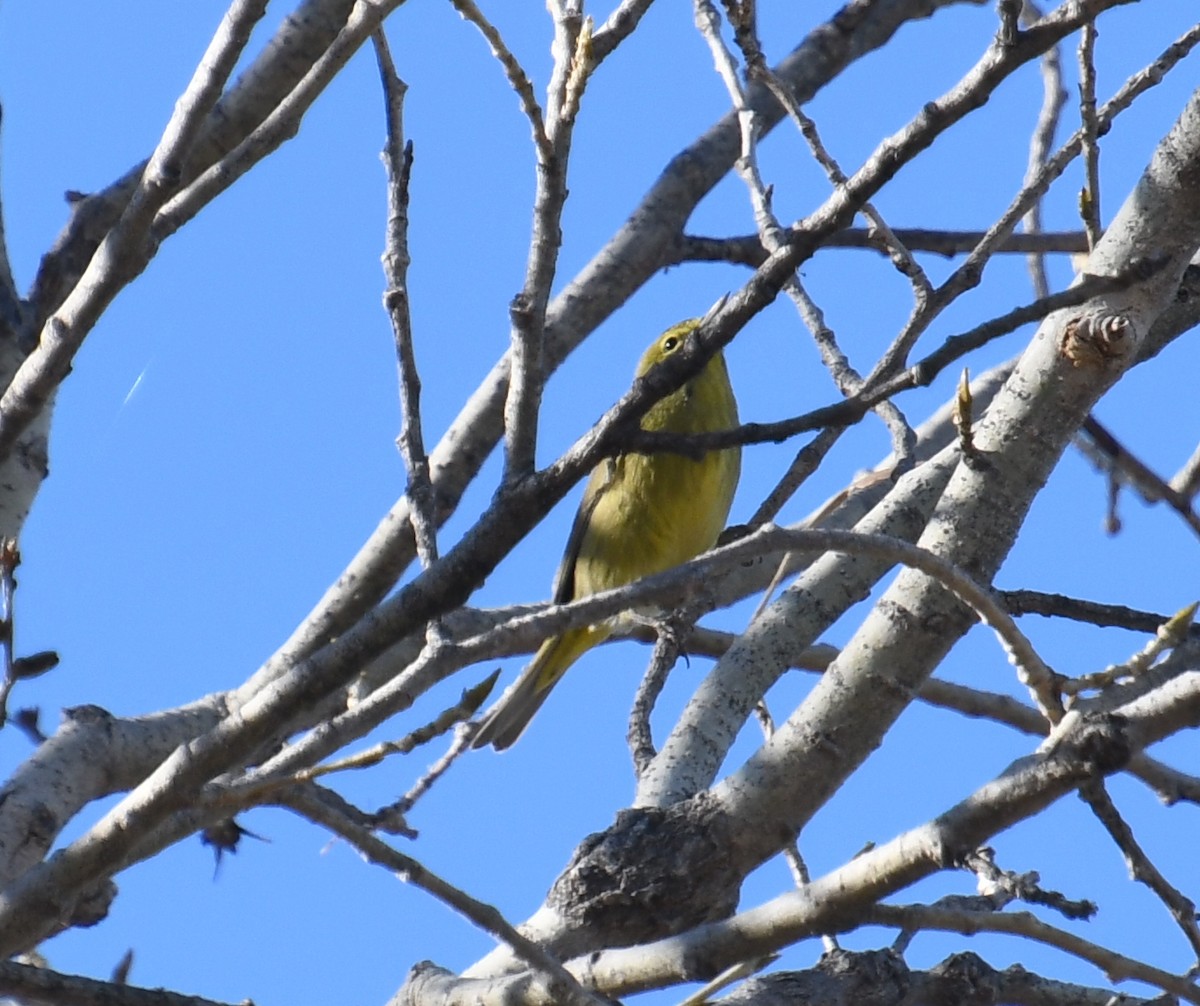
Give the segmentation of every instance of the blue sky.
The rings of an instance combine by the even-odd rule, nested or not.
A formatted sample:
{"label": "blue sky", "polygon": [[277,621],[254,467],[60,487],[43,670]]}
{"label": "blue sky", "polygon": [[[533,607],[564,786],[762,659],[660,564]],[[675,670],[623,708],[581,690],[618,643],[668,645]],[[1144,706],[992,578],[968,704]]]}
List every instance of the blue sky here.
{"label": "blue sky", "polygon": [[[17,618],[19,650],[57,649],[62,667],[17,691],[14,705],[40,705],[48,729],[62,707],[92,702],[123,716],[176,705],[243,681],[306,614],[406,484],[395,442],[399,419],[391,332],[380,304],[384,206],[382,103],[373,56],[364,50],[313,108],[298,136],[165,245],[145,275],[117,299],[88,340],[58,398],[48,478],[25,530]],[[122,894],[104,925],[54,939],[44,950],[55,968],[102,977],[133,946],[133,982],[268,1006],[279,1003],[385,1001],[418,959],[462,968],[492,945],[471,925],[286,813],[260,810],[243,821],[268,842],[249,842],[213,876],[211,852],[192,839],[119,878]],[[523,279],[534,177],[528,127],[484,41],[444,3],[412,0],[388,24],[398,70],[409,85],[404,124],[414,147],[410,282],[427,443],[433,444],[508,343],[507,305]],[[67,218],[64,191],[99,189],[150,152],[224,9],[220,3],[159,4],[129,0],[116,16],[106,4],[0,6],[3,199],[10,253],[21,289]],[[513,751],[465,758],[411,815],[422,836],[403,849],[517,921],[533,911],[583,835],[606,826],[633,793],[624,722],[646,653],[629,642],[587,655]],[[728,101],[685,4],[659,4],[589,86],[576,136],[558,286],[574,275],[622,221],[671,156],[725,112]],[[1171,612],[1196,599],[1195,538],[1165,512],[1125,498],[1120,536],[1103,533],[1104,482],[1077,453],[1066,456],[997,581]],[[939,812],[1032,747],[1006,729],[915,706],[801,839],[814,874]],[[1032,66],[900,175],[876,202],[892,226],[986,228],[1019,186],[1042,84]],[[971,65],[996,29],[993,9],[962,6],[901,30],[893,46],[860,62],[808,106],[829,148],[849,170]],[[1102,902],[1087,936],[1182,971],[1188,950],[1160,908],[1135,884],[1078,799],[1066,798],[1045,819],[996,840],[1002,866],[1041,871],[1045,885]],[[627,388],[636,359],[654,332],[703,310],[745,278],[736,267],[692,265],[656,277],[574,354],[547,387],[538,460],[549,462]],[[781,300],[752,323],[727,353],[745,420],[781,419],[837,397],[791,307]],[[1121,383],[1096,412],[1147,461],[1169,476],[1196,446],[1195,345],[1180,344]],[[865,252],[824,252],[804,267],[807,284],[854,362],[865,371],[910,310],[906,281]],[[1102,212],[1109,219],[1183,105],[1198,72],[1195,55],[1119,121],[1104,142]],[[1105,98],[1196,19],[1190,0],[1158,0],[1113,11],[1099,22],[1100,97]],[[1196,893],[1195,807],[1164,808],[1139,784],[1118,780],[1113,793],[1175,884]],[[550,515],[472,599],[481,606],[545,600],[573,511],[574,497]],[[1142,638],[1027,619],[1023,625],[1056,669],[1075,674],[1126,658]],[[783,128],[762,147],[762,166],[785,220],[808,213],[829,191],[798,139]],[[782,517],[797,520],[888,451],[886,432],[870,418],[845,439]],[[1032,298],[1022,261],[995,261],[983,285],[940,318],[922,347]],[[1093,969],[1007,940],[919,938],[908,959],[927,966],[954,948],[974,949],[998,967],[1017,960],[1070,980],[1101,983]],[[540,5],[490,4],[501,29],[542,90],[549,71],[550,24]],[[946,677],[1020,694],[990,634],[977,630],[950,656]],[[769,57],[778,58],[838,5],[762,0],[760,18]],[[338,782],[368,807],[394,800],[441,750],[436,748]],[[742,183],[730,177],[701,205],[688,230],[717,235],[749,233],[753,224]],[[787,462],[788,448],[749,449],[732,519],[744,521]],[[470,669],[378,736],[400,737],[491,667]],[[451,542],[488,503],[498,469],[494,458],[442,534]],[[660,732],[706,667],[701,658],[675,672],[656,719]],[[1046,226],[1073,228],[1077,166],[1053,192]],[[747,883],[743,902],[754,905],[789,885],[782,864],[769,863]],[[944,401],[958,375],[899,402],[915,422]],[[794,673],[771,696],[777,716],[788,712],[811,682]],[[971,360],[973,373],[1020,350],[1026,329]],[[22,736],[0,732],[0,765],[6,773],[30,751]],[[933,879],[913,897],[972,891],[969,876]],[[742,605],[712,620],[736,631],[753,608]],[[1169,745],[1178,764],[1196,763],[1194,738]],[[809,942],[787,959],[806,967],[820,951]],[[282,8],[259,26],[254,53],[284,13]],[[889,937],[862,933],[846,945],[877,946]],[[849,618],[829,634],[836,644],[852,631]],[[952,266],[924,257],[934,279]],[[1063,286],[1070,270],[1055,263],[1051,279]]]}

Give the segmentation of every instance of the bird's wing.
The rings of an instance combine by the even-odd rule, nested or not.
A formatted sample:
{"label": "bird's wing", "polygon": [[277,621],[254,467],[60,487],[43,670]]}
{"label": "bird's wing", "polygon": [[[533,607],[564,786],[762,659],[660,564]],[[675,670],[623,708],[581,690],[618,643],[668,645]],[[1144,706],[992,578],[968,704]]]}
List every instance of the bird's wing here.
{"label": "bird's wing", "polygon": [[575,573],[576,563],[594,511],[600,500],[610,488],[616,479],[621,458],[607,458],[595,468],[589,478],[565,548],[564,553],[553,584],[553,601],[557,604],[563,604],[575,599]]}

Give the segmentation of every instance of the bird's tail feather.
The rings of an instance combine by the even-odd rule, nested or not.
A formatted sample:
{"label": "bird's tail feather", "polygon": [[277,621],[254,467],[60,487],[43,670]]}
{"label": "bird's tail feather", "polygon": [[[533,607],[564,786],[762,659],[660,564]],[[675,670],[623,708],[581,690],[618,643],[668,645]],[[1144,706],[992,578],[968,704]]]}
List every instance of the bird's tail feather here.
{"label": "bird's tail feather", "polygon": [[581,654],[609,636],[613,629],[607,625],[598,625],[569,631],[544,643],[518,678],[502,695],[483,717],[472,743],[472,748],[479,748],[491,743],[498,751],[510,747],[521,735],[556,683]]}
{"label": "bird's tail feather", "polygon": [[478,748],[491,744],[498,750],[503,750],[511,746],[523,732],[550,692],[550,687],[538,688],[540,674],[528,672],[533,668],[532,664],[503,694],[482,719],[478,731],[472,741],[472,747]]}

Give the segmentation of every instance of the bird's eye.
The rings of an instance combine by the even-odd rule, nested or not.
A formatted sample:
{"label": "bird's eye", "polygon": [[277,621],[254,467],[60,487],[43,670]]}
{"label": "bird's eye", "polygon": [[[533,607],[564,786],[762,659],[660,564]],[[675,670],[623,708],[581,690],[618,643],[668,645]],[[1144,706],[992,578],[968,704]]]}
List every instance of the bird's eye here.
{"label": "bird's eye", "polygon": [[680,342],[679,338],[673,334],[665,338],[662,343],[662,350],[665,352],[671,352],[676,349]]}

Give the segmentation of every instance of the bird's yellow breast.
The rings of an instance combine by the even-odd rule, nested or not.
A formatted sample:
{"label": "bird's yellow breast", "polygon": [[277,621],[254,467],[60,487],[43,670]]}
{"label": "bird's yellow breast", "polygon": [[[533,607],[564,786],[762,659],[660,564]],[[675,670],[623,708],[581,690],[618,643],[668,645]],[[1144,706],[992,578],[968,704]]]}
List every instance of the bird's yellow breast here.
{"label": "bird's yellow breast", "polygon": [[[577,597],[618,586],[673,567],[712,547],[725,525],[740,471],[740,449],[729,448],[708,452],[698,460],[673,452],[624,454],[598,466],[590,478],[586,494],[598,495],[576,559],[574,593]],[[643,429],[683,434],[716,431],[737,426],[737,412],[723,358],[718,355],[689,383],[653,406],[642,422]]]}

